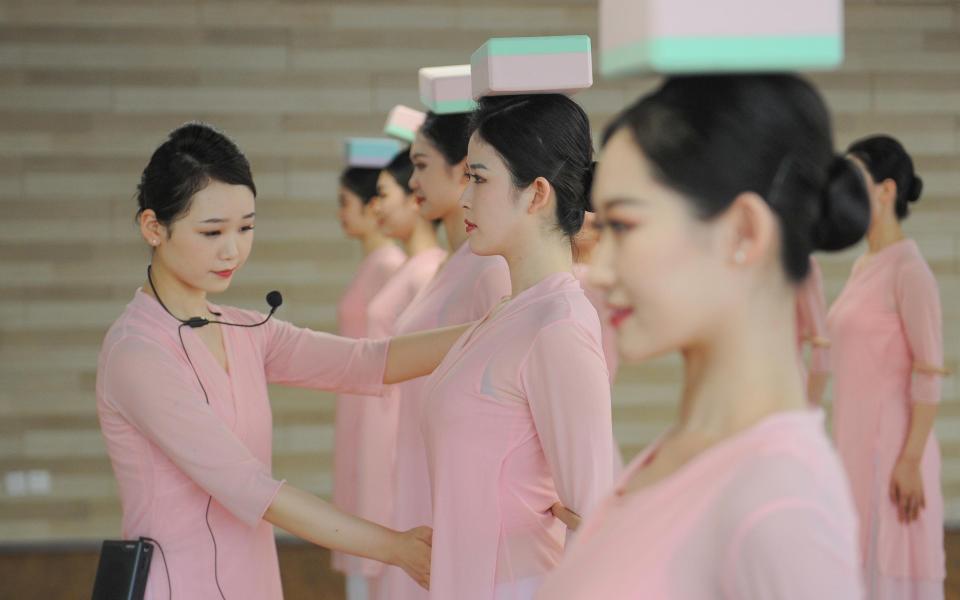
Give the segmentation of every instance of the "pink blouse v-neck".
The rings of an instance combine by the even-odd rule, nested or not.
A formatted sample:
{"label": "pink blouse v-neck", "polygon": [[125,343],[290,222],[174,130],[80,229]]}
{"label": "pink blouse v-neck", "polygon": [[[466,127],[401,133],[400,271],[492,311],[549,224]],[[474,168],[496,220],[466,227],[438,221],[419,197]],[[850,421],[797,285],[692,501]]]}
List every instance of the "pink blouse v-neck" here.
{"label": "pink blouse v-neck", "polygon": [[[208,600],[219,596],[215,573],[227,598],[282,599],[273,527],[262,518],[282,483],[271,476],[272,421],[267,383],[370,395],[381,393],[389,341],[355,340],[299,328],[274,318],[257,328],[222,327],[229,371],[225,371],[194,330],[184,326],[182,339],[209,399],[209,405],[178,339],[178,323],[152,298],[139,290],[106,335],[99,358],[96,388],[98,417],[120,491],[123,538],[152,537],[161,543],[165,554],[154,556],[145,598],[159,600],[168,596],[164,556],[174,597],[180,600]],[[264,318],[258,313],[227,307],[212,307],[228,322],[253,324]],[[209,521],[215,539],[207,529],[205,513],[210,496]],[[214,563],[214,538],[217,546],[217,568]]]}
{"label": "pink blouse v-neck", "polygon": [[596,311],[571,273],[556,273],[533,285],[462,336],[427,382],[421,422],[426,446],[433,503],[433,552],[430,596],[437,599],[491,600],[541,577],[559,562],[565,545],[566,529],[549,511],[557,500],[579,515],[587,515],[613,484],[613,446],[609,375],[604,361],[599,320]]}
{"label": "pink blouse v-neck", "polygon": [[817,410],[778,413],[706,450],[668,477],[641,490],[625,492],[625,485],[659,447],[657,442],[639,455],[626,470],[616,488],[586,520],[559,567],[549,576],[536,597],[545,600],[644,599],[694,600],[713,599],[760,600],[861,599],[862,594],[856,538],[856,519],[842,469],[825,433],[823,413]]}
{"label": "pink blouse v-neck", "polygon": [[[473,254],[468,243],[464,243],[443,264],[433,279],[398,318],[395,330],[398,335],[453,325],[468,323],[482,318],[505,297],[510,295],[511,284],[509,270],[504,259],[498,256],[483,257]],[[432,511],[427,461],[420,421],[421,410],[424,400],[423,391],[427,378],[423,377],[390,387],[387,393],[396,401],[399,408],[394,472],[392,477],[393,505],[392,527],[401,530],[432,523]],[[372,589],[371,597],[380,600],[423,600],[429,595],[398,567],[386,566],[379,582]]]}
{"label": "pink blouse v-neck", "polygon": [[942,598],[945,561],[943,541],[944,511],[940,474],[941,456],[935,430],[928,437],[920,466],[926,506],[920,511],[918,519],[906,525],[899,522],[895,503],[889,498],[890,479],[909,430],[913,404],[941,402],[942,375],[914,370],[918,367],[943,367],[942,319],[938,285],[914,240],[904,239],[872,255],[863,256],[855,263],[850,278],[829,311],[828,326],[833,343],[832,352],[834,379],[834,438],[849,478],[860,519],[860,542],[869,592],[892,600]]}
{"label": "pink blouse v-neck", "polygon": [[[371,301],[406,260],[403,250],[393,244],[386,244],[368,254],[361,262],[353,279],[338,304],[338,322],[340,334],[347,337],[358,338],[370,337],[367,331],[367,310]],[[359,509],[359,498],[363,495],[358,476],[359,433],[363,403],[372,397],[348,395],[338,395],[334,428],[333,481],[333,501],[341,510],[356,515]],[[369,575],[378,571],[380,563],[366,559],[338,552],[332,552],[332,568],[351,575]]]}

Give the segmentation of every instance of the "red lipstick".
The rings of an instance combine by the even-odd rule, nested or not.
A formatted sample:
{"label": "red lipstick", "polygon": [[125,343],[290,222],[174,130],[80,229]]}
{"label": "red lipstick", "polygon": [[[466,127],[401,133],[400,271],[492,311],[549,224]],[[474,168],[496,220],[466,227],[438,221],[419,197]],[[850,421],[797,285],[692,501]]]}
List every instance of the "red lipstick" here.
{"label": "red lipstick", "polygon": [[610,306],[611,311],[609,321],[614,328],[619,328],[625,320],[631,316],[634,312],[633,308],[628,308],[616,307]]}
{"label": "red lipstick", "polygon": [[464,220],[466,231],[468,233],[469,233],[478,228],[477,227],[477,226],[468,220]]}

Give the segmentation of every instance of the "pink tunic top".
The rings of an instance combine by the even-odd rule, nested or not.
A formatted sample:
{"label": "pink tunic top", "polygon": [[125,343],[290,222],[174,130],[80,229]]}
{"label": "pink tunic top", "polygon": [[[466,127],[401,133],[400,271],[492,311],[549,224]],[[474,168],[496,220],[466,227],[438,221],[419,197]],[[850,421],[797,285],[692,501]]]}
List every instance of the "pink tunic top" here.
{"label": "pink tunic top", "polygon": [[[465,323],[480,319],[509,294],[511,288],[509,270],[503,258],[498,256],[480,257],[471,252],[465,242],[440,269],[434,278],[398,319],[396,331],[400,334]],[[397,398],[399,408],[395,467],[392,480],[394,501],[393,527],[402,530],[432,523],[432,510],[426,453],[420,427],[420,416],[423,403],[423,388],[428,378],[424,377],[391,387],[389,393]],[[399,568],[387,565],[379,585],[374,588],[374,597],[383,600],[413,600],[427,598],[427,593]]]}
{"label": "pink tunic top", "polygon": [[805,344],[810,344],[810,373],[827,373],[830,369],[829,347],[823,345],[822,342],[828,341],[828,337],[826,320],[827,316],[826,302],[823,287],[823,280],[822,271],[817,261],[811,255],[810,262],[810,271],[807,278],[798,290],[796,300],[798,348],[800,355],[800,365],[806,381],[807,375],[807,370],[803,363],[803,349]]}
{"label": "pink tunic top", "polygon": [[[392,478],[396,448],[396,432],[399,404],[394,397],[364,397],[356,406],[359,427],[352,433],[356,448],[356,468],[354,472],[358,489],[357,501],[352,512],[358,516],[387,526],[391,522],[393,501]],[[368,338],[388,337],[393,331],[395,319],[419,291],[429,282],[446,255],[446,251],[440,248],[432,248],[410,257],[374,298],[369,306],[367,329]],[[363,565],[361,575],[375,577],[382,573],[384,564],[370,559],[355,558]]]}
{"label": "pink tunic top", "polygon": [[[123,538],[151,537],[159,541],[165,553],[174,597],[180,600],[207,600],[220,596],[215,579],[213,542],[204,517],[210,496],[209,522],[216,541],[219,582],[227,598],[282,599],[273,527],[262,518],[282,483],[271,476],[272,422],[267,383],[366,394],[381,392],[388,341],[355,340],[309,331],[275,319],[258,328],[222,327],[229,371],[225,371],[193,329],[183,327],[183,341],[209,397],[208,404],[178,339],[178,323],[152,298],[140,290],[107,334],[99,357],[96,389],[99,420],[121,495]],[[151,568],[146,599],[166,599],[168,594],[163,558],[158,553]],[[263,319],[261,314],[227,307],[213,307],[230,323],[254,323]]]}
{"label": "pink tunic top", "polygon": [[604,356],[610,376],[611,384],[615,380],[619,365],[619,358],[617,342],[617,330],[612,325],[610,319],[610,308],[602,291],[595,288],[588,283],[589,265],[581,263],[575,263],[573,269],[574,275],[580,282],[584,292],[597,311],[600,321],[601,331],[603,337],[602,341]]}
{"label": "pink tunic top", "polygon": [[565,543],[565,527],[549,511],[558,500],[578,514],[587,515],[613,484],[613,446],[609,377],[604,360],[598,315],[571,273],[557,273],[526,290],[461,337],[426,384],[422,422],[432,486],[434,535],[430,595],[435,599],[493,600],[497,587],[541,577],[559,562]]}
{"label": "pink tunic top", "polygon": [[[870,588],[898,585],[890,580],[907,578],[933,580],[941,595],[945,568],[943,541],[943,501],[940,484],[941,457],[936,435],[931,432],[924,450],[921,467],[926,505],[916,520],[907,525],[899,523],[895,504],[888,498],[891,475],[909,431],[912,404],[940,402],[942,376],[915,372],[915,365],[943,366],[941,310],[937,283],[914,241],[905,238],[875,254],[860,257],[854,265],[850,279],[831,308],[828,321],[831,336],[834,378],[834,437],[849,478],[861,522],[860,541]],[[892,598],[927,597],[895,594]]]}
{"label": "pink tunic top", "polygon": [[663,480],[636,491],[624,492],[623,487],[656,451],[657,443],[639,455],[627,468],[617,488],[585,522],[558,569],[550,575],[536,597],[544,600],[645,599],[694,600],[712,599],[761,600],[862,599],[856,540],[856,520],[842,468],[824,431],[823,414],[820,410],[784,412],[767,418],[752,427],[709,448]]}
{"label": "pink tunic top", "polygon": [[[367,309],[371,301],[407,258],[402,250],[393,244],[387,244],[373,251],[362,260],[354,277],[338,305],[339,334],[353,338],[367,338]],[[363,396],[342,395],[337,398],[333,460],[334,464],[333,501],[341,510],[357,515],[359,492],[357,457],[359,448],[358,435],[361,430],[360,423]],[[334,551],[332,555],[333,568],[349,574],[366,574],[377,569],[380,563]]]}

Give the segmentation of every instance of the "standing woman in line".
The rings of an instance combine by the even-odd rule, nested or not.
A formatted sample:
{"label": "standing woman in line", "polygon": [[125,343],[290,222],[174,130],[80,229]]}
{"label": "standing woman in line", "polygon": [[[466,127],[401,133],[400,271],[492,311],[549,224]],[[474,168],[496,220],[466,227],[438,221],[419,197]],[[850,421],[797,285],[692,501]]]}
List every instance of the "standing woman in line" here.
{"label": "standing woman in line", "polygon": [[154,153],[142,175],[138,195],[140,232],[152,253],[145,283],[108,331],[99,356],[96,388],[98,416],[120,492],[124,538],[145,536],[157,541],[161,552],[149,575],[146,597],[151,600],[171,597],[181,600],[240,599],[281,600],[282,594],[273,525],[321,546],[398,565],[423,585],[428,584],[430,529],[423,527],[400,533],[341,512],[322,500],[271,475],[272,418],[266,384],[270,383],[364,395],[381,393],[382,385],[430,374],[465,327],[382,340],[356,340],[303,329],[258,313],[209,303],[207,295],[225,291],[252,250],[256,191],[247,159],[227,137],[204,124],[188,124],[173,131]]}
{"label": "standing woman in line", "polygon": [[[337,314],[340,335],[353,338],[376,337],[367,333],[367,308],[374,297],[405,260],[405,254],[380,229],[372,201],[377,195],[378,168],[349,167],[341,173],[338,197],[340,222],[345,235],[361,242],[364,256],[353,279],[339,302]],[[339,509],[352,514],[359,514],[358,507],[360,489],[357,474],[361,410],[369,397],[342,395],[337,400],[334,434],[334,469],[333,502]],[[347,600],[364,600],[367,584],[365,570],[372,561],[335,551],[332,555],[333,568],[346,574]]]}
{"label": "standing woman in line", "polygon": [[598,315],[573,274],[572,239],[582,228],[593,172],[593,152],[588,117],[575,102],[561,94],[482,97],[475,113],[467,158],[470,182],[462,198],[470,249],[481,256],[501,255],[509,265],[513,297],[494,309],[460,339],[427,382],[421,424],[426,445],[433,501],[434,553],[431,568],[431,598],[467,600],[520,600],[532,598],[544,575],[560,561],[568,530],[550,509],[559,500],[568,511],[585,516],[612,486],[614,464],[609,375],[604,361]]}
{"label": "standing woman in line", "polygon": [[[830,373],[829,339],[827,335],[827,311],[823,285],[822,271],[817,260],[811,255],[809,274],[797,291],[797,343],[800,365],[806,387],[808,400],[812,406],[820,406]],[[809,366],[804,362],[804,350],[809,345]]]}
{"label": "standing woman in line", "polygon": [[[599,239],[599,231],[596,226],[596,215],[592,210],[592,205],[591,210],[585,213],[584,223],[580,231],[573,239],[574,249],[574,257],[573,274],[581,284],[587,296],[597,311],[600,319],[603,339],[603,349],[611,384],[615,381],[619,365],[619,357],[617,347],[617,335],[616,330],[610,322],[610,314],[609,307],[601,290],[592,285],[589,280],[590,266],[595,248]],[[622,458],[620,462],[622,467]]]}
{"label": "standing woman in line", "polygon": [[618,328],[621,355],[634,362],[674,351],[684,358],[684,380],[675,423],[627,467],[612,492],[578,530],[578,539],[536,596],[545,600],[668,598],[672,600],[730,599],[785,600],[858,599],[862,594],[856,538],[856,519],[843,470],[826,434],[822,410],[809,407],[797,365],[795,288],[807,275],[811,250],[837,250],[855,244],[865,233],[870,213],[862,180],[852,163],[834,154],[829,114],[814,87],[792,75],[676,76],[624,111],[607,130],[593,197],[602,231],[591,279],[605,289]]}
{"label": "standing woman in line", "polygon": [[[410,184],[425,220],[442,220],[451,254],[430,282],[398,318],[394,329],[397,335],[471,322],[481,318],[510,293],[510,275],[505,261],[500,256],[477,256],[469,248],[464,222],[464,210],[459,199],[467,186],[466,161],[469,119],[467,114],[439,115],[429,112],[409,151],[415,169]],[[426,452],[420,427],[426,377],[393,386],[391,392],[399,401],[395,463],[393,478],[393,528],[399,523],[429,524],[433,520]],[[387,566],[373,597],[382,600],[424,600],[428,595],[399,569]]]}
{"label": "standing woman in line", "polygon": [[[435,225],[420,215],[416,201],[407,185],[413,168],[405,148],[379,173],[373,205],[376,218],[384,234],[400,242],[409,257],[370,302],[367,312],[367,337],[380,338],[392,335],[396,318],[430,280],[446,256],[446,251],[438,245]],[[354,514],[380,524],[388,524],[392,516],[392,485],[397,419],[400,404],[389,394],[385,397],[367,397],[354,408],[358,411],[358,427],[353,434],[356,447],[356,468],[353,473],[358,490]],[[359,558],[365,579],[373,587],[384,569],[381,562]]]}
{"label": "standing woman in line", "polygon": [[848,148],[848,156],[860,167],[866,179],[871,205],[871,220],[867,238],[870,249],[854,263],[850,278],[829,312],[828,325],[833,342],[834,390],[834,438],[849,477],[860,519],[860,541],[869,600],[930,600],[943,598],[945,569],[943,538],[944,512],[940,480],[941,456],[933,426],[941,396],[943,369],[942,319],[938,285],[915,241],[906,237],[899,223],[909,215],[909,204],[920,199],[922,182],[914,172],[912,160],[899,142],[889,136],[874,136],[857,141]]}

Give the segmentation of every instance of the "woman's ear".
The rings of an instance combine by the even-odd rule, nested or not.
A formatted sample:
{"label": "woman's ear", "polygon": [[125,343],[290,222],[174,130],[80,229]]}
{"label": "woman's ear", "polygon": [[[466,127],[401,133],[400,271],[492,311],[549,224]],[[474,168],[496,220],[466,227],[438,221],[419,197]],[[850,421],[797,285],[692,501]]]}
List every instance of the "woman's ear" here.
{"label": "woman's ear", "polygon": [[728,246],[726,252],[731,262],[739,266],[755,264],[765,256],[776,238],[777,226],[776,217],[771,208],[762,197],[753,192],[744,192],[737,196],[722,218],[728,228]]}
{"label": "woman's ear", "polygon": [[529,214],[534,214],[548,208],[551,204],[551,199],[552,185],[543,177],[537,177],[528,188],[532,192],[532,196],[529,202],[527,210]]}
{"label": "woman's ear", "polygon": [[166,227],[158,221],[155,211],[151,209],[145,209],[140,214],[138,218],[141,234],[147,243],[153,247],[157,247],[167,236],[168,232]]}

